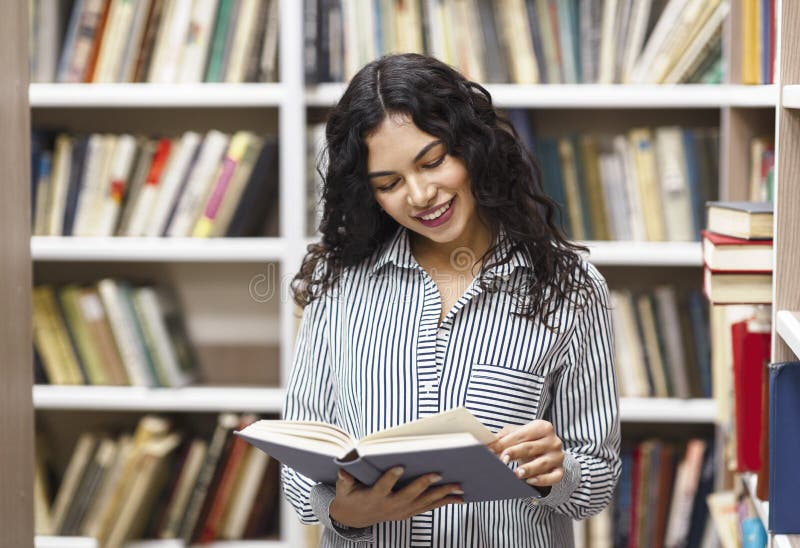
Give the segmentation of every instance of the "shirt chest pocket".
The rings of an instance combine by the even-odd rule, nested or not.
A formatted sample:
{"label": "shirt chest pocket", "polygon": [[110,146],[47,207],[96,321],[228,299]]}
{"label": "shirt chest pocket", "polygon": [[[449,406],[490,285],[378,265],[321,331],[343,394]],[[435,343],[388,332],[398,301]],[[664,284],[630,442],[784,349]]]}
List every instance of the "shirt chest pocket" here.
{"label": "shirt chest pocket", "polygon": [[537,418],[541,399],[545,384],[545,378],[535,374],[498,365],[486,364],[473,364],[467,389],[465,405],[476,418],[495,433],[507,425],[523,425]]}

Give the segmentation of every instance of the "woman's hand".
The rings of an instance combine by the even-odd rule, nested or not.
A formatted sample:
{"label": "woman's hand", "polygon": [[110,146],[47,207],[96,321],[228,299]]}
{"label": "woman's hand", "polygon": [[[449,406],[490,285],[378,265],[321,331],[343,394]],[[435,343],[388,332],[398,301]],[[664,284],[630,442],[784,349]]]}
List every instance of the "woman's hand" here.
{"label": "woman's hand", "polygon": [[388,470],[372,487],[363,485],[345,471],[340,470],[336,486],[336,495],[329,507],[330,517],[342,524],[352,527],[361,528],[385,521],[405,520],[415,515],[429,511],[451,503],[463,503],[463,492],[458,484],[449,484],[430,488],[433,483],[442,480],[438,474],[429,474],[418,477],[412,482],[396,492],[391,491],[403,474],[402,466]]}
{"label": "woman's hand", "polygon": [[506,465],[511,461],[518,461],[519,465],[516,471],[517,476],[525,480],[528,484],[540,487],[552,486],[560,482],[564,474],[563,466],[564,456],[562,442],[560,438],[556,435],[552,423],[542,420],[534,420],[525,425],[519,426],[506,426],[498,433],[495,441],[488,445],[488,448],[498,455]]}

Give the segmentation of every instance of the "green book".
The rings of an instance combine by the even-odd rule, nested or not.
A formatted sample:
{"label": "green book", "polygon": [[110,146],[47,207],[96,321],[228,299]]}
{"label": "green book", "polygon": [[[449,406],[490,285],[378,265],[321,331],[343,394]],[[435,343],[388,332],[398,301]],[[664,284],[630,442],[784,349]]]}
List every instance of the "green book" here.
{"label": "green book", "polygon": [[232,32],[230,21],[231,14],[234,4],[234,0],[221,0],[218,9],[211,44],[211,49],[208,58],[208,63],[205,78],[205,82],[222,82],[222,69],[225,46],[228,32]]}

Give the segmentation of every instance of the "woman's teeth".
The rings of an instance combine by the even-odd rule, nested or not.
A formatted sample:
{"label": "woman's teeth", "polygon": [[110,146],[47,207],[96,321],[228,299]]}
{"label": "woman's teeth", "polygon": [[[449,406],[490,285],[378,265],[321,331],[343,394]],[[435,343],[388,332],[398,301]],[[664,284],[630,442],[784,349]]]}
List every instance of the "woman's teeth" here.
{"label": "woman's teeth", "polygon": [[443,206],[438,210],[432,214],[421,217],[421,219],[426,220],[433,220],[439,217],[447,211],[450,207],[452,203],[452,200]]}

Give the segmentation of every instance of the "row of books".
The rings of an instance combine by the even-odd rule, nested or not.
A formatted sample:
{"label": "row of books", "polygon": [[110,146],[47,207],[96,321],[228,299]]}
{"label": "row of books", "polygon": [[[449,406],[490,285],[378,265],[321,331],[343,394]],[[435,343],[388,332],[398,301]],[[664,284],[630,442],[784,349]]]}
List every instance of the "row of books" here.
{"label": "row of books", "polygon": [[38,285],[33,290],[33,331],[36,383],[60,385],[117,385],[177,387],[189,384],[196,376],[196,360],[178,308],[176,296],[165,287],[142,286],[134,287],[128,282],[107,278],[90,285],[69,284],[64,286]]}
{"label": "row of books", "polygon": [[414,0],[373,2],[361,0],[305,0],[305,69],[307,82],[348,81],[362,65],[391,51],[427,53],[457,68],[471,80],[494,83],[671,83],[694,82],[718,83],[722,80],[721,31],[730,7],[727,0],[613,0],[599,1],[515,0]]}
{"label": "row of books", "polygon": [[277,461],[231,434],[256,420],[256,415],[219,414],[210,437],[179,430],[166,418],[149,414],[141,418],[134,432],[85,431],[79,436],[62,477],[57,483],[49,481],[46,444],[42,438],[38,444],[34,494],[36,533],[42,535],[95,537],[103,548],[119,548],[128,540],[145,538],[174,539],[204,543],[217,539],[235,540],[276,536],[279,480]]}
{"label": "row of books", "polygon": [[624,397],[696,398],[708,398],[712,397],[711,374],[711,363],[708,316],[703,296],[699,291],[681,293],[671,286],[663,285],[646,292],[634,292],[627,290],[611,290],[612,314],[616,336],[615,345],[617,376],[620,395]]}
{"label": "row of books", "polygon": [[768,304],[772,302],[773,237],[773,204],[769,202],[709,202],[708,207],[708,230],[703,232],[704,272],[704,291],[711,302],[717,304]]}
{"label": "row of books", "polygon": [[150,82],[155,83],[238,82],[271,82],[277,79],[278,16],[279,0],[118,0],[76,0],[69,2],[42,0],[31,0],[31,80],[35,82]]}
{"label": "row of books", "polygon": [[742,19],[742,40],[741,44],[742,52],[741,62],[743,84],[772,84],[774,80],[776,24],[776,0],[740,0]]}
{"label": "row of books", "polygon": [[637,443],[622,443],[622,472],[611,505],[600,514],[588,520],[586,530],[587,538],[585,544],[587,548],[615,546],[638,548],[653,547],[701,546],[709,515],[706,499],[714,486],[714,444],[709,440],[694,438],[684,442],[675,442],[658,439],[646,439]]}
{"label": "row of books", "polygon": [[34,132],[32,148],[32,175],[33,235],[48,236],[156,236],[187,237],[248,236],[258,234],[278,211],[278,145],[275,136],[259,136],[249,131],[240,131],[230,135],[213,129],[204,134],[188,130],[177,138],[103,134],[53,134]]}
{"label": "row of books", "polygon": [[509,113],[513,124],[540,164],[544,191],[562,206],[560,222],[572,239],[583,240],[660,241],[700,241],[700,231],[704,225],[704,203],[717,197],[719,133],[717,128],[683,128],[672,126],[633,128],[625,134],[614,135],[592,134],[574,134],[556,138],[535,136],[533,123],[528,112],[515,109]]}

